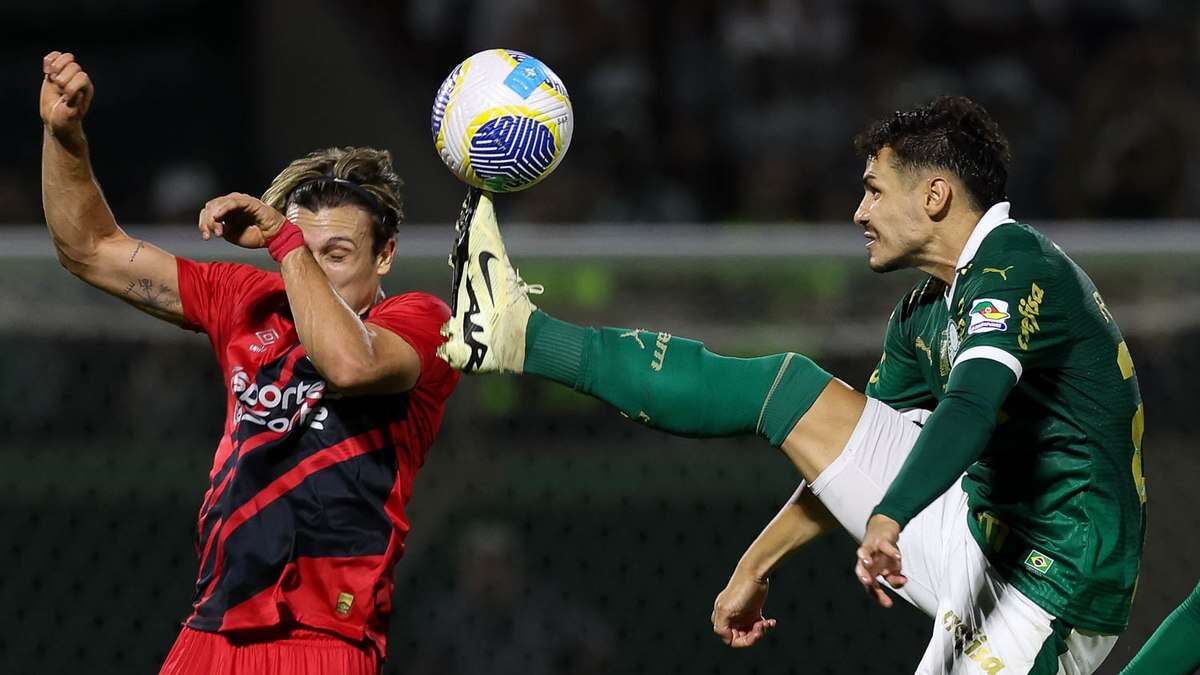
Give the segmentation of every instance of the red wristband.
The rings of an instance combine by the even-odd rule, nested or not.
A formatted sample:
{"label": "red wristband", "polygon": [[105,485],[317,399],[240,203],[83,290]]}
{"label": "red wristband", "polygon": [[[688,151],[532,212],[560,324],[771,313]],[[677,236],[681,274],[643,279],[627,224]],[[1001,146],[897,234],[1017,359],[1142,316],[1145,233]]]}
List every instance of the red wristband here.
{"label": "red wristband", "polygon": [[280,265],[287,254],[305,244],[302,230],[290,220],[285,219],[279,232],[268,243],[268,251],[270,255]]}

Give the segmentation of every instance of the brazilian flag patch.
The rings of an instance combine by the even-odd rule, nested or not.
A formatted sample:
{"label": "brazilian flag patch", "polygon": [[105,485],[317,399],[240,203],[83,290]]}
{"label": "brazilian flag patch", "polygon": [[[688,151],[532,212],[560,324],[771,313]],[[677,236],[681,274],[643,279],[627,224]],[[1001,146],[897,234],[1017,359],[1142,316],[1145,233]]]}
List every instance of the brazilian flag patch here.
{"label": "brazilian flag patch", "polygon": [[1032,548],[1024,562],[1024,563],[1030,570],[1041,575],[1045,575],[1054,564],[1054,560],[1046,555]]}

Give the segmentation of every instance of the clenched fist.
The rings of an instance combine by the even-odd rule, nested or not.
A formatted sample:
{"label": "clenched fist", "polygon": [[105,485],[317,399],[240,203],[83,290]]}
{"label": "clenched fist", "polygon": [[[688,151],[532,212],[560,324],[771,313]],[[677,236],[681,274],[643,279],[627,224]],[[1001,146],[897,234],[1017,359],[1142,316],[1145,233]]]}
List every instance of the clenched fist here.
{"label": "clenched fist", "polygon": [[75,140],[82,135],[82,120],[87,113],[94,93],[94,88],[89,76],[76,61],[73,54],[52,51],[43,58],[43,80],[40,96],[40,116],[50,134],[63,140]]}

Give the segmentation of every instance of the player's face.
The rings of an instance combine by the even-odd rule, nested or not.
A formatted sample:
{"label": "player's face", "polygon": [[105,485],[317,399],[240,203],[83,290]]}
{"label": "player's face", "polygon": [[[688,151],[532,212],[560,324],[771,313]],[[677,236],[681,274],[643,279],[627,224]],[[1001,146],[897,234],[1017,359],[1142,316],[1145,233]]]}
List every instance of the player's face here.
{"label": "player's face", "polygon": [[379,292],[380,278],[390,267],[395,247],[394,240],[389,240],[378,255],[373,252],[372,218],[365,209],[352,205],[322,208],[312,211],[295,206],[289,208],[288,217],[302,229],[307,246],[340,297],[358,312],[372,304]]}
{"label": "player's face", "polygon": [[867,240],[868,264],[873,271],[881,273],[916,266],[920,252],[930,239],[930,225],[923,209],[925,192],[921,181],[912,179],[893,165],[891,148],[884,147],[877,156],[869,159],[863,177],[864,195],[854,214],[854,222],[861,227]]}

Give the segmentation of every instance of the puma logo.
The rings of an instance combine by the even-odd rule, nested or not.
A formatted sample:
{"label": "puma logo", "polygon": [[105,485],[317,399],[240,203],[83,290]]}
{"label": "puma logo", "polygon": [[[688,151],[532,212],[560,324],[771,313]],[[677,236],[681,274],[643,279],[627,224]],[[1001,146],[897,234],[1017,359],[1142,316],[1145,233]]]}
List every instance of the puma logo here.
{"label": "puma logo", "polygon": [[932,364],[932,355],[930,347],[926,344],[922,337],[917,337],[915,341],[915,347],[925,352],[930,364]]}
{"label": "puma logo", "polygon": [[645,350],[645,345],[638,335],[642,332],[645,332],[641,329],[634,329],[628,332],[622,333],[618,338],[623,338],[632,337],[637,343],[641,349]]}
{"label": "puma logo", "polygon": [[996,273],[1000,275],[1003,280],[1007,281],[1007,272],[1015,266],[1009,266],[1003,269],[997,268],[987,267],[983,268],[982,273],[983,274],[990,272]]}

